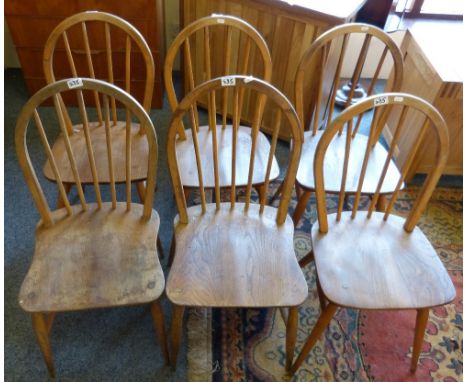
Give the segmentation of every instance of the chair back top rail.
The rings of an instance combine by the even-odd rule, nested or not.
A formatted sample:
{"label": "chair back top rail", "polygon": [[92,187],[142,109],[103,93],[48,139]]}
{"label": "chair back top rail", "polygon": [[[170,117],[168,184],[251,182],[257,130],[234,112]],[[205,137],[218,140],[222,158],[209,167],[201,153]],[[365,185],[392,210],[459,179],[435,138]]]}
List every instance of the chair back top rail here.
{"label": "chair back top rail", "polygon": [[[86,200],[78,166],[86,165],[92,175],[93,185],[97,208],[102,208],[103,202],[100,177],[108,171],[112,208],[115,209],[117,204],[117,195],[115,187],[115,171],[126,171],[126,181],[127,210],[131,209],[132,204],[130,175],[131,171],[132,139],[131,121],[119,127],[111,127],[110,116],[110,99],[114,99],[127,110],[127,115],[133,115],[140,124],[140,128],[145,132],[142,136],[136,132],[138,138],[147,142],[149,155],[146,182],[146,190],[144,202],[143,217],[147,219],[151,216],[156,178],[158,153],[156,132],[149,116],[140,104],[130,95],[116,86],[103,81],[89,78],[72,78],[58,81],[48,85],[32,96],[23,108],[18,118],[15,133],[16,150],[20,166],[44,224],[49,225],[54,224],[50,207],[38,179],[28,149],[27,133],[31,120],[33,119],[51,169],[55,176],[58,191],[68,215],[72,215],[74,210],[68,197],[60,172],[59,167],[63,169],[63,162],[59,166],[55,158],[54,151],[47,138],[47,132],[51,133],[50,128],[53,124],[48,120],[46,127],[40,116],[40,107],[45,101],[52,99],[55,106],[55,115],[61,133],[58,139],[63,139],[70,169],[73,174],[82,210],[87,210],[89,206]],[[79,109],[83,130],[82,134],[70,137],[66,129],[66,124],[60,103],[60,95],[68,91],[77,92],[78,98],[82,101],[84,91],[92,92],[101,97],[104,108],[103,114],[105,133],[105,144],[98,148],[106,150],[107,164],[96,163],[95,151],[101,142],[93,142],[95,135],[91,134],[91,129],[95,127],[90,124],[84,102],[80,102]],[[115,146],[113,151],[112,137],[115,134],[122,134],[125,138],[124,147]],[[116,169],[114,164],[118,155],[125,156],[125,169]],[[82,148],[86,153],[76,152],[76,147]],[[120,147],[124,152],[119,153],[115,151],[115,147]],[[76,141],[80,139],[84,140],[84,144]]]}
{"label": "chair back top rail", "polygon": [[404,229],[409,232],[413,230],[431,195],[441,175],[448,156],[449,142],[447,125],[439,112],[428,102],[416,96],[404,93],[381,93],[367,98],[356,104],[349,107],[337,116],[323,134],[317,146],[314,162],[314,174],[316,190],[318,219],[321,233],[326,233],[328,229],[326,200],[324,179],[326,151],[330,144],[339,134],[346,124],[347,134],[345,140],[343,168],[334,170],[341,171],[342,178],[336,218],[339,222],[344,207],[347,170],[353,147],[352,143],[351,122],[356,118],[360,118],[366,112],[374,110],[374,117],[358,181],[358,186],[353,205],[351,218],[355,218],[360,202],[362,189],[369,159],[372,154],[373,142],[378,140],[382,131],[379,123],[385,124],[386,119],[382,119],[382,115],[389,116],[390,112],[399,114],[398,124],[387,142],[389,148],[385,162],[382,166],[379,180],[368,208],[368,218],[370,218],[376,206],[385,177],[390,164],[396,154],[396,149],[401,140],[403,128],[412,128],[411,119],[418,113],[422,113],[426,121],[415,135],[412,151],[401,162],[400,175],[385,211],[384,220],[388,218],[404,180],[413,164],[417,151],[424,148],[423,143],[431,130],[437,148],[434,154],[434,165],[428,174],[415,202],[406,219]]}
{"label": "chair back top rail", "polygon": [[[108,13],[97,11],[86,11],[71,16],[64,20],[53,29],[45,45],[43,56],[43,64],[46,81],[50,83],[56,81],[56,72],[54,68],[54,57],[59,43],[63,43],[70,68],[69,77],[76,77],[80,76],[96,78],[96,72],[99,68],[100,62],[95,62],[101,54],[105,55],[105,67],[107,71],[106,75],[100,78],[114,84],[116,79],[114,77],[114,65],[118,65],[113,56],[123,50],[125,55],[125,75],[124,86],[126,91],[132,94],[130,84],[132,69],[131,65],[136,59],[131,60],[132,54],[139,52],[146,71],[145,85],[142,103],[144,109],[149,113],[153,93],[155,76],[155,66],[151,51],[143,36],[132,24],[117,16]],[[102,35],[99,39],[104,41],[90,41],[88,31],[90,27],[96,28],[100,25],[95,23],[102,23]],[[86,58],[87,73],[77,73],[76,60],[81,59],[84,54]],[[117,49],[113,48],[112,36],[114,31],[119,34],[118,39],[124,38],[124,42]],[[99,98],[95,92],[94,99],[100,123],[102,123],[102,110]],[[111,97],[112,115],[115,124],[116,116],[115,100]],[[132,52],[132,46],[137,47]],[[99,45],[94,48],[93,43]]]}
{"label": "chair back top rail", "polygon": [[[292,140],[288,166],[284,180],[283,191],[276,220],[278,224],[283,224],[286,218],[288,206],[298,166],[303,138],[296,112],[287,98],[273,86],[262,80],[247,76],[235,75],[220,77],[204,82],[184,97],[175,110],[169,127],[167,149],[169,166],[181,223],[188,223],[187,207],[179,169],[182,164],[178,162],[176,147],[178,127],[185,116],[189,117],[193,140],[193,150],[196,163],[202,211],[206,211],[206,200],[203,180],[205,171],[213,171],[216,210],[220,210],[221,200],[221,190],[219,178],[219,167],[230,168],[230,202],[232,211],[236,203],[236,172],[241,168],[248,168],[247,183],[245,201],[245,211],[249,210],[253,180],[253,175],[256,170],[255,163],[257,139],[261,122],[260,116],[253,123],[251,137],[250,153],[239,153],[237,149],[238,134],[240,123],[240,98],[242,92],[249,92],[251,98],[256,97],[259,103],[263,108],[267,102],[272,105],[275,117],[270,148],[266,161],[256,165],[264,167],[261,172],[264,176],[262,182],[268,190],[274,154],[276,148],[281,120],[285,121],[290,130]],[[208,118],[210,126],[209,137],[212,149],[213,163],[211,167],[201,162],[200,154],[200,144],[196,132],[196,120],[193,106],[200,99],[207,96],[211,99],[208,110]],[[216,92],[224,93],[228,88],[227,101],[232,103],[233,116],[232,143],[229,148],[218,148],[218,134],[223,134],[223,130],[218,130],[216,126],[216,112],[213,101]],[[229,150],[230,166],[225,163],[220,163],[220,155],[225,155],[225,149]],[[267,202],[265,191],[259,200],[261,214]],[[237,166],[242,160],[242,167]]]}
{"label": "chair back top rail", "polygon": [[[233,16],[218,14],[214,14],[197,20],[186,26],[173,41],[167,53],[164,68],[164,79],[170,107],[174,111],[178,103],[172,76],[174,63],[179,50],[184,61],[185,75],[185,80],[190,91],[203,81],[207,81],[215,76],[235,74],[248,75],[256,71],[255,75],[267,81],[271,81],[272,71],[272,62],[270,52],[267,43],[255,28],[245,21]],[[223,127],[225,127],[228,113],[227,89],[221,93],[221,102],[219,106],[223,120]],[[223,54],[222,67],[214,67],[214,56]],[[202,62],[203,73],[194,73],[194,62]],[[244,105],[244,91],[241,89],[239,96],[239,105],[241,113]],[[179,130],[180,137],[186,139],[182,123]],[[218,106],[215,98],[208,101]],[[215,49],[222,43],[222,51]],[[192,107],[196,110],[196,104]]]}
{"label": "chair back top rail", "polygon": [[[379,28],[371,25],[360,23],[352,23],[337,26],[327,31],[317,38],[305,52],[299,64],[295,79],[295,103],[297,112],[304,130],[311,129],[314,135],[317,133],[318,129],[328,126],[331,122],[337,95],[341,94],[343,108],[352,104],[355,97],[355,89],[361,79],[364,67],[372,74],[366,90],[368,95],[372,95],[376,90],[377,81],[382,68],[390,53],[393,65],[393,75],[389,80],[392,84],[387,87],[388,91],[395,92],[400,90],[403,77],[403,59],[401,51],[390,35]],[[343,69],[346,61],[348,66],[354,51],[360,51],[355,60],[354,70],[349,80],[348,94],[342,94],[339,89],[343,76]],[[309,73],[314,73],[313,89],[304,89],[305,77]],[[359,118],[353,129],[353,137],[357,134],[361,122]],[[381,50],[380,57],[375,61],[375,54],[369,54],[369,49],[373,45],[372,53]],[[311,104],[308,104],[305,92],[312,93]],[[357,39],[362,36],[362,43]],[[360,48],[355,47],[360,44]]]}

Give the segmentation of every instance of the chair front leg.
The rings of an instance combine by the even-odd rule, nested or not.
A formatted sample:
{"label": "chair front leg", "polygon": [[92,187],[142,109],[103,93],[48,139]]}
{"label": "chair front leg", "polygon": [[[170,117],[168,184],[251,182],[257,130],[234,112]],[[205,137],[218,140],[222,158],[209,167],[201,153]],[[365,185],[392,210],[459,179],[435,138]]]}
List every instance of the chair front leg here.
{"label": "chair front leg", "polygon": [[173,304],[172,316],[171,331],[171,366],[172,370],[176,370],[177,357],[180,345],[181,338],[182,336],[183,316],[185,308],[181,306]]}
{"label": "chair front leg", "polygon": [[298,307],[290,307],[287,319],[286,332],[286,370],[288,371],[291,369],[294,353],[297,335],[298,319]]}
{"label": "chair front leg", "polygon": [[429,311],[428,307],[423,309],[418,309],[417,312],[416,324],[414,340],[413,345],[413,351],[411,365],[411,372],[415,372],[417,368],[419,357],[421,350],[424,338],[425,331],[429,315]]}
{"label": "chair front leg", "polygon": [[160,302],[160,300],[156,300],[150,304],[151,312],[155,329],[157,334],[161,349],[166,365],[170,364],[169,354],[167,346],[166,331],[165,332],[164,316],[162,308]]}
{"label": "chair front leg", "polygon": [[136,184],[137,191],[140,201],[140,202],[144,204],[145,200],[146,192],[146,188],[145,181],[137,181]]}
{"label": "chair front leg", "polygon": [[51,377],[55,377],[55,370],[54,368],[52,354],[49,337],[49,327],[43,314],[41,313],[31,313],[33,327],[43,356],[48,370]]}
{"label": "chair front leg", "polygon": [[291,369],[291,373],[294,374],[298,369],[318,339],[322,334],[328,326],[336,311],[338,306],[330,302],[322,313],[312,331],[309,337],[301,350],[298,356]]}
{"label": "chair front leg", "polygon": [[295,227],[296,227],[303,214],[305,210],[310,197],[312,193],[312,192],[308,190],[304,190],[298,199],[298,202],[294,211],[293,216],[293,222]]}

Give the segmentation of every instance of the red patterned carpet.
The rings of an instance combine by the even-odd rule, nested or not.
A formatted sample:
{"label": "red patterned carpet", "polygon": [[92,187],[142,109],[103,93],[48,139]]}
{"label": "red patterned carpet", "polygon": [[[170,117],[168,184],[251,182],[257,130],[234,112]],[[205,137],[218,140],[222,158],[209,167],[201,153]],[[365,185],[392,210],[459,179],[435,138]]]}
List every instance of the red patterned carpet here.
{"label": "red patterned carpet", "polygon": [[[359,311],[348,309],[340,309],[323,336],[317,343],[298,372],[291,378],[284,372],[285,352],[285,326],[278,311],[270,309],[247,310],[233,309],[190,309],[188,321],[188,373],[190,381],[401,381],[462,381],[462,189],[437,189],[419,225],[428,236],[448,270],[457,288],[456,300],[449,305],[431,310],[419,365],[416,374],[409,373],[415,318],[415,311]],[[309,284],[309,297],[300,308],[298,337],[296,352],[301,348],[316,321],[320,311],[315,284],[315,270],[312,262],[303,270]],[[310,250],[310,224],[315,220],[315,208],[311,202],[294,236],[298,259]],[[408,211],[414,198],[415,191],[410,189],[402,193],[395,207],[396,213],[403,215]]]}

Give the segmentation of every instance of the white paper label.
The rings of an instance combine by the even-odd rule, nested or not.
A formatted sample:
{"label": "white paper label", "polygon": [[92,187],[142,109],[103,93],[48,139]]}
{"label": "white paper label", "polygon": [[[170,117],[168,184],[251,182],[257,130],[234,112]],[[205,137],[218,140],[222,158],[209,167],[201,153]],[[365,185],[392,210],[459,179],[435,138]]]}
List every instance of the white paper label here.
{"label": "white paper label", "polygon": [[71,89],[81,87],[83,86],[82,79],[80,78],[76,78],[68,81],[67,82],[69,89]]}
{"label": "white paper label", "polygon": [[236,84],[236,80],[235,77],[231,76],[226,76],[221,78],[221,84],[223,87],[226,86],[234,86]]}
{"label": "white paper label", "polygon": [[217,23],[224,24],[225,20],[220,18],[218,18],[217,21]]}
{"label": "white paper label", "polygon": [[369,27],[365,26],[362,26],[361,28],[361,32],[362,30],[364,32],[369,30]]}
{"label": "white paper label", "polygon": [[389,101],[388,96],[381,96],[374,99],[374,106],[380,106],[378,105],[388,104]]}
{"label": "white paper label", "polygon": [[395,96],[394,99],[395,102],[402,102],[404,101],[404,97],[400,96]]}

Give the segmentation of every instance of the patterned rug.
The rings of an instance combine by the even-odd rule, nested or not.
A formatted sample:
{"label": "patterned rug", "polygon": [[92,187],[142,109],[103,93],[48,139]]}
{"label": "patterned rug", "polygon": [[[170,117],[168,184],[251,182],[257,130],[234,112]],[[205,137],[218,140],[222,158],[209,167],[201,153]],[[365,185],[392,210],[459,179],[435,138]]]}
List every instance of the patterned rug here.
{"label": "patterned rug", "polygon": [[[360,311],[340,308],[322,338],[318,341],[297,373],[291,378],[284,372],[285,358],[285,326],[278,310],[268,309],[189,309],[188,326],[188,381],[358,381],[462,381],[462,189],[437,189],[419,224],[432,243],[448,270],[457,288],[457,296],[452,304],[431,310],[418,369],[414,375],[409,372],[416,311]],[[296,347],[296,356],[321,313],[316,289],[314,264],[310,263],[303,271],[309,284],[309,298],[300,306],[298,337]],[[310,236],[311,223],[317,219],[313,199],[295,231],[295,246],[298,260],[311,249]],[[416,189],[409,189],[401,194],[395,206],[395,213],[403,215],[409,210],[416,195]],[[295,200],[291,208],[295,207]]]}

